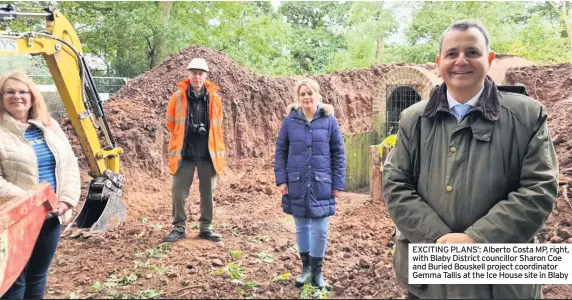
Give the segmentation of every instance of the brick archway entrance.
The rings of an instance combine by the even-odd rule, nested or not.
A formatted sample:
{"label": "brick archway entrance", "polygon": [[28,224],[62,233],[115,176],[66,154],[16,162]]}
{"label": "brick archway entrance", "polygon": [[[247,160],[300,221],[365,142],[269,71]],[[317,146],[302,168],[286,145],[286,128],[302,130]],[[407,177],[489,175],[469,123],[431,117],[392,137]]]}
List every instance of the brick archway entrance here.
{"label": "brick archway entrance", "polygon": [[432,88],[443,81],[428,70],[421,67],[408,67],[399,67],[392,70],[385,75],[378,86],[378,91],[373,100],[373,122],[375,131],[378,132],[379,136],[384,137],[389,133],[396,133],[399,120],[399,114],[407,107],[419,101],[425,101],[429,99],[429,94]]}

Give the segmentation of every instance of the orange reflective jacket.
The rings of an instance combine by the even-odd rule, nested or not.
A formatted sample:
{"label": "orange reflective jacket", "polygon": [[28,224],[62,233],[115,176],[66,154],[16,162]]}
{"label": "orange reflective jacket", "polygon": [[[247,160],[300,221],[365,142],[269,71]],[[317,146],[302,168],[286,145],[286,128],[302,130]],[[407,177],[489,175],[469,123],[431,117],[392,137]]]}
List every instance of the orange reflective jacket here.
{"label": "orange reflective jacket", "polygon": [[[176,173],[182,161],[182,152],[184,141],[186,128],[185,123],[187,115],[187,100],[186,91],[190,84],[190,80],[186,79],[177,83],[178,90],[172,95],[168,104],[166,115],[166,125],[170,133],[170,137],[168,149],[168,157],[170,172],[172,175]],[[219,87],[215,84],[209,81],[205,81],[205,85],[209,96],[209,120],[210,124],[209,128],[208,147],[209,151],[216,173],[220,175],[223,171],[225,162],[225,149],[223,133],[223,113],[221,97],[217,93]]]}

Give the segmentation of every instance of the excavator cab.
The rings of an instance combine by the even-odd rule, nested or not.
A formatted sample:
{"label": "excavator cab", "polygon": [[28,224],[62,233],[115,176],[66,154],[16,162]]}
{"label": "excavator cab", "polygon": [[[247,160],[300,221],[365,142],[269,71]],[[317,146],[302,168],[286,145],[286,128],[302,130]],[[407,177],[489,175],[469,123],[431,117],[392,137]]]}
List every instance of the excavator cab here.
{"label": "excavator cab", "polygon": [[111,132],[92,76],[84,58],[80,41],[72,24],[54,7],[49,7],[37,12],[19,12],[13,4],[2,4],[0,8],[0,21],[10,21],[19,18],[46,18],[46,29],[38,32],[31,31],[22,33],[0,32],[0,55],[24,54],[41,55],[45,60],[63,103],[69,119],[77,136],[90,168],[91,180],[83,206],[75,219],[68,227],[75,226],[83,232],[102,233],[118,226],[125,221],[126,210],[122,200],[123,176],[120,172],[119,156],[124,151],[117,146]]}

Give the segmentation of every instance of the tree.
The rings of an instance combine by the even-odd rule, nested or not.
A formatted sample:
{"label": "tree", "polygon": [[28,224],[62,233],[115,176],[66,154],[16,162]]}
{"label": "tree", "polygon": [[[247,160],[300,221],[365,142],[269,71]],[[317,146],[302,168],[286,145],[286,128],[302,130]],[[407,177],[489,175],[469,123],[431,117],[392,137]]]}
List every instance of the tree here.
{"label": "tree", "polygon": [[268,2],[214,2],[210,8],[209,23],[206,30],[208,41],[202,45],[227,53],[236,62],[250,69],[263,73],[280,75],[293,73],[291,63],[291,57],[288,47],[292,42],[292,27],[283,21],[278,14],[274,14]]}
{"label": "tree", "polygon": [[[433,60],[438,51],[440,36],[444,30],[456,20],[467,19],[478,19],[487,27],[492,40],[491,47],[494,52],[521,55],[529,59],[543,61],[560,61],[570,59],[566,52],[559,54],[556,49],[561,50],[562,40],[553,29],[550,15],[555,16],[554,7],[548,8],[548,3],[515,2],[442,2],[425,2],[418,4],[413,14],[413,19],[406,33],[409,47],[396,46],[391,48],[391,56],[400,61],[423,63]],[[542,53],[546,51],[546,56]]]}
{"label": "tree", "polygon": [[[283,2],[278,11],[274,11],[269,2],[158,2],[57,2],[58,6],[76,27],[85,51],[99,57],[107,63],[107,75],[134,77],[158,65],[169,55],[193,45],[211,48],[226,53],[239,64],[259,73],[277,75],[324,73],[347,68],[361,68],[383,63],[402,62],[423,63],[434,60],[438,50],[440,35],[455,19],[479,19],[488,29],[492,39],[492,50],[498,53],[511,53],[536,61],[558,62],[571,61],[570,6],[567,2],[416,2],[408,4],[410,12],[407,18],[396,21],[395,12],[405,9],[400,3],[350,2]],[[391,42],[388,37],[397,31],[398,26],[410,23],[405,29],[405,44]],[[20,21],[11,26],[37,25]]]}
{"label": "tree", "polygon": [[368,2],[353,2],[351,7],[343,29],[345,39],[346,47],[339,50],[331,57],[328,70],[331,71],[349,68],[358,68],[369,67],[375,64],[381,63],[381,56],[384,45],[384,40],[397,29],[397,22],[391,13],[391,10],[383,7],[384,3]]}
{"label": "tree", "polygon": [[549,3],[558,18],[558,22],[560,31],[562,37],[567,37],[569,46],[569,52],[572,52],[572,24],[570,20],[570,6],[567,5],[567,1],[550,1]]}
{"label": "tree", "polygon": [[171,41],[177,33],[177,26],[171,26],[169,21],[172,7],[172,3],[137,2],[58,2],[59,8],[70,20],[74,24],[86,51],[93,53],[103,59],[108,65],[108,75],[132,77],[140,74],[159,64],[164,57],[172,52],[175,46]]}
{"label": "tree", "polygon": [[288,46],[288,50],[291,54],[293,59],[292,63],[295,73],[304,73],[309,74],[324,73],[328,71],[329,59],[336,51],[343,51],[347,46],[344,36],[341,34],[345,25],[345,20],[349,14],[350,3],[330,2],[286,2],[279,8],[278,12],[286,18],[286,22],[292,25],[292,32],[293,38],[292,43]]}
{"label": "tree", "polygon": [[167,34],[169,27],[169,22],[171,9],[173,5],[173,1],[156,1],[156,5],[160,13],[161,18],[157,26],[154,31],[154,37],[152,47],[149,40],[148,42],[149,46],[150,68],[152,68],[156,66],[167,56],[168,52],[167,41],[165,37]]}
{"label": "tree", "polygon": [[278,12],[287,18],[287,22],[295,26],[304,27],[312,29],[325,28],[331,28],[344,23],[350,4],[333,1],[314,2],[310,1],[302,2],[284,2],[280,7]]}

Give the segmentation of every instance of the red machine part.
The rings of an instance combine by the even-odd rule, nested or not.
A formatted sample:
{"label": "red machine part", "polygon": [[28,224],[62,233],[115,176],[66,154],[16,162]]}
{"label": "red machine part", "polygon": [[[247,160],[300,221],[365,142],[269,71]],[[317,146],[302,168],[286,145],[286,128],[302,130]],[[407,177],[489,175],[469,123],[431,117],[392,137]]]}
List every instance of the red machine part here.
{"label": "red machine part", "polygon": [[4,203],[0,202],[0,295],[4,294],[16,280],[26,265],[32,253],[36,241],[40,232],[45,219],[49,212],[57,207],[58,199],[50,185],[46,183],[42,183],[29,193],[25,195],[13,198]]}

